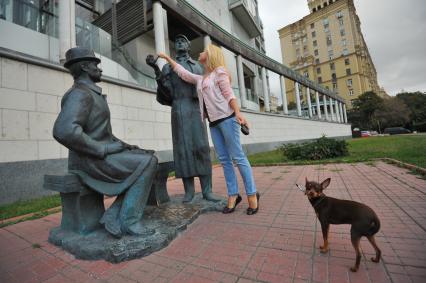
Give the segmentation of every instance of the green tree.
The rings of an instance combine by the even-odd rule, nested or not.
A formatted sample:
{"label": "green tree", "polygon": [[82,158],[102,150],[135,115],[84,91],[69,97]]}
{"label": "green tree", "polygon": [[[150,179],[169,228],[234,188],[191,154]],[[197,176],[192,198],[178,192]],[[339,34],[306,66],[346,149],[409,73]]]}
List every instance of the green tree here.
{"label": "green tree", "polygon": [[374,113],[372,118],[372,122],[376,122],[376,127],[373,127],[380,132],[382,132],[384,128],[390,127],[403,126],[410,121],[410,115],[411,111],[404,102],[404,101],[396,97],[392,97],[384,100],[381,108],[377,109]]}
{"label": "green tree", "polygon": [[362,94],[356,99],[352,100],[352,104],[353,108],[349,111],[348,116],[349,122],[351,122],[354,126],[359,127],[363,129],[378,129],[377,124],[374,120],[374,116],[375,111],[383,107],[383,99],[374,92],[370,91]]}
{"label": "green tree", "polygon": [[397,98],[402,100],[407,105],[410,110],[410,120],[406,126],[413,130],[419,130],[419,125],[423,125],[426,130],[426,93],[418,92],[404,92],[397,94]]}

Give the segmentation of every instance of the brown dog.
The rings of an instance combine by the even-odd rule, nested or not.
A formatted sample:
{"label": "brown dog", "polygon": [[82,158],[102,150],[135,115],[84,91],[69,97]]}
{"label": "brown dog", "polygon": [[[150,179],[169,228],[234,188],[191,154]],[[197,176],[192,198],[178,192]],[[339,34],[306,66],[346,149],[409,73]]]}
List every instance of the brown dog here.
{"label": "brown dog", "polygon": [[[377,256],[370,259],[374,262],[379,262],[381,255],[381,251],[376,244],[374,235],[380,230],[380,221],[375,212],[369,207],[363,204],[353,201],[336,199],[326,196],[322,191],[329,186],[331,179],[329,178],[325,180],[320,184],[316,182],[310,181],[306,178],[306,183],[304,192],[313,207],[321,225],[324,243],[320,248],[321,253],[328,253],[328,233],[330,224],[351,224],[351,241],[356,253],[356,259],[355,266],[349,269],[355,273],[359,268],[361,257],[360,246],[360,240],[362,236],[366,237],[374,248]],[[299,189],[303,190],[297,185]]]}

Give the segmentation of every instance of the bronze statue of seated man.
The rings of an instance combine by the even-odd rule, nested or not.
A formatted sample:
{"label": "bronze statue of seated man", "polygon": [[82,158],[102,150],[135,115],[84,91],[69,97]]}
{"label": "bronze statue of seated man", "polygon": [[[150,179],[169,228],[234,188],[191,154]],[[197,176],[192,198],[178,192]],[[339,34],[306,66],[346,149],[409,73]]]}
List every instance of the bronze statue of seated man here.
{"label": "bronze statue of seated man", "polygon": [[63,96],[61,104],[61,111],[54,124],[53,135],[56,140],[69,149],[68,169],[70,173],[77,174],[85,185],[99,193],[110,196],[117,196],[113,204],[104,214],[100,221],[108,232],[117,238],[126,234],[135,235],[148,235],[155,232],[144,227],[141,223],[142,216],[146,205],[158,163],[153,150],[147,150],[141,149],[137,146],[128,144],[115,137],[112,133],[110,118],[110,111],[106,100],[106,96],[102,94],[102,89],[95,84],[101,80],[102,70],[97,66],[101,60],[96,57],[93,51],[79,47],[70,49],[66,53],[66,61],[64,65],[74,78],[74,84]]}

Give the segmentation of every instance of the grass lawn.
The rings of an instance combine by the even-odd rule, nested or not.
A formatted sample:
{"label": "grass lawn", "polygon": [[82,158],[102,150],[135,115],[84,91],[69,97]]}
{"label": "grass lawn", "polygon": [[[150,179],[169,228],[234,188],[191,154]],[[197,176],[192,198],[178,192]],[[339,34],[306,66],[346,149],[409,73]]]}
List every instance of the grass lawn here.
{"label": "grass lawn", "polygon": [[49,196],[37,199],[26,201],[21,201],[6,205],[0,206],[0,220],[8,219],[14,217],[31,213],[36,212],[44,211],[51,208],[61,206],[60,195],[55,195],[53,196]]}
{"label": "grass lawn", "polygon": [[405,135],[361,138],[348,140],[349,155],[344,157],[314,161],[309,160],[293,161],[289,160],[278,150],[250,155],[249,159],[252,165],[278,163],[301,164],[329,163],[334,162],[361,162],[368,161],[375,158],[384,158],[384,157],[396,159],[403,162],[426,168],[426,134],[418,134],[416,135]]}

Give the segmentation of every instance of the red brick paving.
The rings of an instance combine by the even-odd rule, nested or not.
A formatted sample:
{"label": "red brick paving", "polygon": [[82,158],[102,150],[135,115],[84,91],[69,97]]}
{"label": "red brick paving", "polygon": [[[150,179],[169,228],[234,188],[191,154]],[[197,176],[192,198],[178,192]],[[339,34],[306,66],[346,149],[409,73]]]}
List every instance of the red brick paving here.
{"label": "red brick paving", "polygon": [[[81,261],[47,242],[49,229],[60,224],[60,212],[41,219],[21,223],[0,229],[0,282],[204,282],[294,282],[426,282],[426,182],[403,169],[379,162],[374,166],[363,164],[341,164],[306,166],[254,167],[256,183],[261,194],[259,214],[249,217],[244,213],[247,206],[245,199],[233,214],[212,213],[201,216],[182,233],[166,248],[147,257],[118,264],[101,261]],[[354,252],[349,237],[349,225],[332,226],[330,233],[331,250],[327,255],[320,254],[318,248],[322,241],[321,230],[312,208],[303,194],[294,187],[294,182],[303,183],[305,176],[312,180],[321,180],[331,176],[332,180],[327,192],[330,196],[361,201],[374,209],[381,219],[382,227],[377,236],[377,241],[383,253],[383,259],[378,265],[368,260],[375,252],[364,238],[361,244],[363,255],[360,270],[356,273],[351,273],[348,268],[354,264]],[[214,191],[225,196],[225,184],[221,168],[214,168]],[[181,180],[171,180],[169,184],[170,195],[183,192]],[[42,248],[35,248],[33,244],[39,244]]]}

